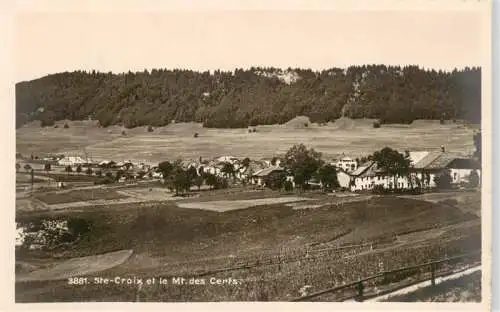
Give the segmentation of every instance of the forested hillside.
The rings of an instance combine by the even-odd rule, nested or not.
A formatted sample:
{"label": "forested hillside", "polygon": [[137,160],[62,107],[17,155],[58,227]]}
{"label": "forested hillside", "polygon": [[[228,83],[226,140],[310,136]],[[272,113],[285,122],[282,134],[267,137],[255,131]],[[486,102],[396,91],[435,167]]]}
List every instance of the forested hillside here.
{"label": "forested hillside", "polygon": [[116,124],[132,127],[147,125],[162,126],[173,121],[184,122],[192,121],[201,122],[207,127],[233,128],[261,124],[283,123],[299,115],[309,116],[312,122],[328,122],[343,116],[354,118],[378,118],[383,123],[410,123],[416,119],[464,119],[473,123],[479,123],[481,114],[481,68],[468,68],[451,72],[421,70],[416,66],[396,67],[380,65],[365,66],[352,66],[346,69],[334,68],[319,72],[301,69],[252,68],[247,70],[238,69],[233,72],[198,72],[187,70],[156,70],[134,73],[118,74],[76,71],[54,74],[35,80],[16,84],[16,122],[17,128],[30,120],[41,120],[43,126],[51,126],[55,120],[68,119],[74,120],[97,119],[103,127]]}

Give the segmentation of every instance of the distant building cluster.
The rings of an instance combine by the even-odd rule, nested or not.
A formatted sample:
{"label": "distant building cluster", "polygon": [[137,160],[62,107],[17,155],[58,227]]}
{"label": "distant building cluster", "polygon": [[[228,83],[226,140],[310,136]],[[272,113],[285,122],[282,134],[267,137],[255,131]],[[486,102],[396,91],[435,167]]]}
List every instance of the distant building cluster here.
{"label": "distant building cluster", "polygon": [[[328,163],[336,168],[338,183],[341,189],[355,192],[372,190],[378,186],[387,189],[397,189],[401,190],[418,188],[436,188],[435,178],[444,171],[449,172],[452,185],[459,185],[466,182],[474,170],[480,178],[480,163],[474,159],[467,158],[455,153],[445,151],[444,146],[438,151],[419,151],[407,152],[410,163],[409,172],[403,176],[394,175],[385,171],[374,160],[365,160],[361,164],[359,159],[344,155],[337,159],[332,160]],[[286,180],[291,182],[295,186],[293,175],[282,166],[282,160],[278,157],[253,160],[226,155],[210,159],[185,159],[180,162],[181,167],[186,170],[194,168],[198,175],[211,174],[222,178],[226,178],[263,187],[270,176],[276,173],[284,173]],[[142,179],[164,179],[163,175],[158,166],[129,160],[118,161],[108,160],[94,161],[88,157],[60,155],[39,159],[39,162],[51,163],[55,168],[59,167],[61,171],[74,172],[91,175],[104,175],[113,172],[121,171],[119,181]],[[317,181],[313,178],[307,183],[322,187],[321,181]],[[231,168],[229,172],[225,167],[229,164]],[[43,169],[43,164],[39,170]]]}

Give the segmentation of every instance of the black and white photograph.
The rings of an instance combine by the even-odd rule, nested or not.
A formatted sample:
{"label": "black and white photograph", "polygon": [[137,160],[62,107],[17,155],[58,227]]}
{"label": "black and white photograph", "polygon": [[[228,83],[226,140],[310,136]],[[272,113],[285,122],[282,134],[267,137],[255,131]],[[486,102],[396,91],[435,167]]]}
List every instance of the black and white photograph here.
{"label": "black and white photograph", "polygon": [[331,302],[363,305],[367,303],[476,303],[476,312],[489,305],[491,234],[485,230],[491,214],[490,141],[491,96],[485,92],[490,85],[490,3],[459,1],[445,8],[432,1],[414,1],[421,6],[376,6],[376,0],[370,6],[332,7],[328,9],[223,9],[127,9],[110,7],[100,10],[78,5],[73,8],[20,8],[14,16],[15,96],[15,203],[15,278],[15,303],[146,302]]}

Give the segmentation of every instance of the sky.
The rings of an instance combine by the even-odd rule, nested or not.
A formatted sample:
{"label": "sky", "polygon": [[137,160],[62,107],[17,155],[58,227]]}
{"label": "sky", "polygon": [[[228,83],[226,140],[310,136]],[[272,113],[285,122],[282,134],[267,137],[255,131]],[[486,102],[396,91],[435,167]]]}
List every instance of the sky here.
{"label": "sky", "polygon": [[16,81],[30,80],[56,72],[79,70],[111,71],[116,73],[156,68],[182,68],[200,70],[247,68],[253,66],[296,67],[318,69],[341,67],[358,64],[417,65],[422,67],[448,70],[469,66],[480,66],[484,56],[483,42],[484,26],[482,12],[473,10],[452,10],[442,11],[432,10],[310,11],[167,11],[155,12],[111,11],[95,12],[82,10],[73,12],[25,11],[18,12],[15,17],[15,37]]}

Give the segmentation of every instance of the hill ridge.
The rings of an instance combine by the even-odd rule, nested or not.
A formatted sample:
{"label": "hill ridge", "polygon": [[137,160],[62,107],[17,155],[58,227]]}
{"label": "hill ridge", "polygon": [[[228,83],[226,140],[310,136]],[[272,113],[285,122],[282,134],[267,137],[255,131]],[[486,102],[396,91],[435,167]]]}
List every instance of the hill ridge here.
{"label": "hill ridge", "polygon": [[[78,71],[53,74],[35,80],[16,83],[16,127],[20,126],[29,121],[40,120],[43,126],[52,126],[57,120],[99,120],[100,126],[121,125],[130,128],[141,126],[164,126],[174,121],[203,123],[204,127],[223,128],[243,128],[256,125],[283,124],[298,116],[308,116],[311,122],[324,123],[334,121],[342,117],[380,119],[382,123],[409,123],[417,119],[464,119],[473,123],[479,123],[481,114],[481,68],[469,68],[447,72],[421,69],[416,66],[405,66],[366,65],[315,71],[308,69],[253,68],[245,70],[204,72],[156,69],[149,71],[119,74]],[[294,78],[283,80],[284,76]]]}

